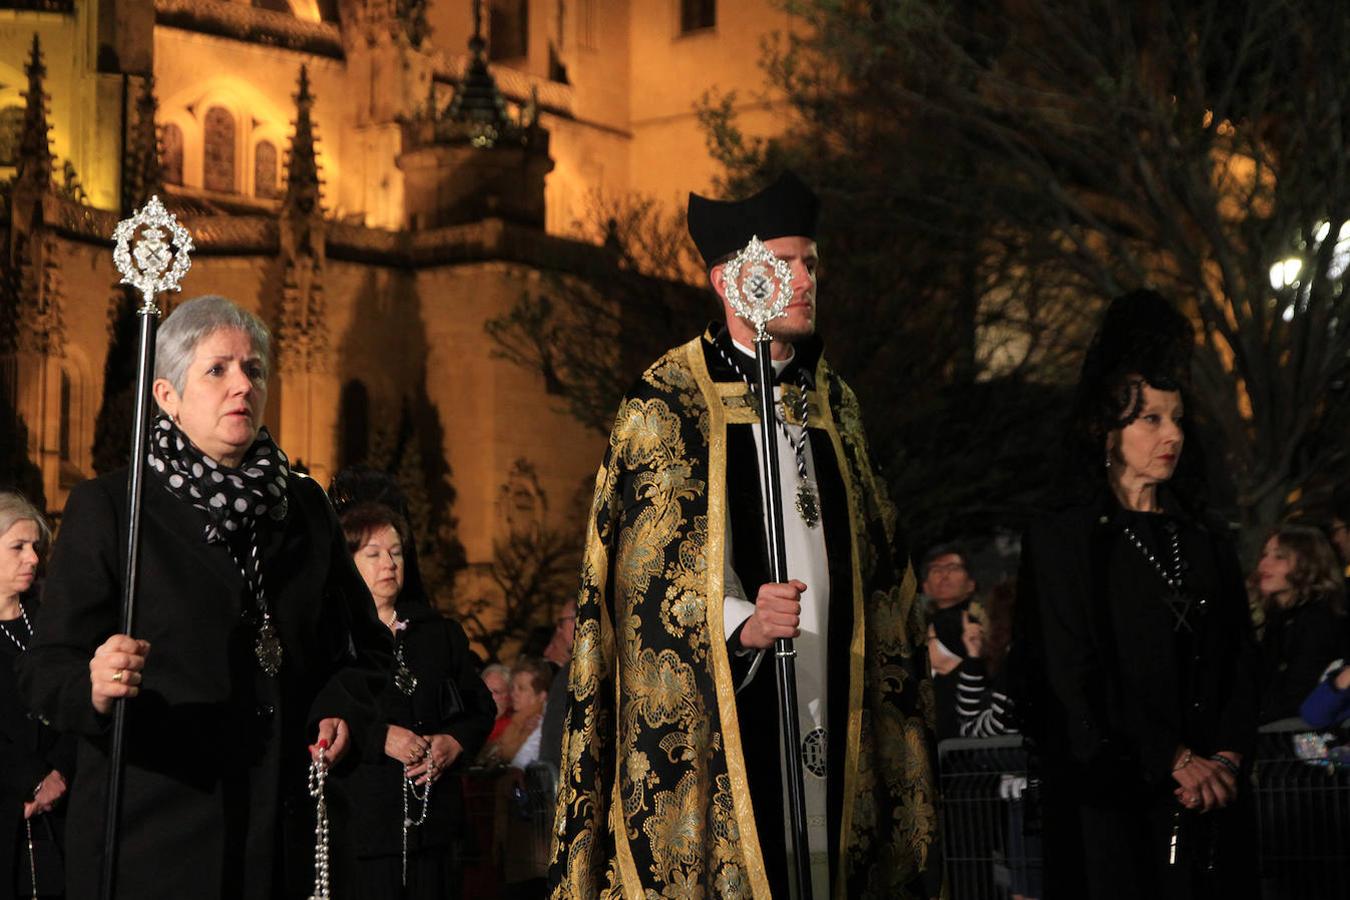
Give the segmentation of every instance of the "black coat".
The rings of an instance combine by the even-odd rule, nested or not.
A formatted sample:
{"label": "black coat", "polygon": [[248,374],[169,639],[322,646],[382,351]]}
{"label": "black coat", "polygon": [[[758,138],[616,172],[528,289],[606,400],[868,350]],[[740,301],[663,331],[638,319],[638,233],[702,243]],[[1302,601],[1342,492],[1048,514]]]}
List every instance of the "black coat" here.
{"label": "black coat", "polygon": [[[75,742],[47,727],[31,714],[20,699],[14,668],[20,648],[0,634],[0,900],[12,899],[17,865],[28,866],[27,854],[15,855],[23,825],[23,805],[32,799],[36,786],[53,770],[60,771],[69,786],[75,772]],[[34,622],[39,607],[35,590],[21,600],[30,622]],[[64,808],[67,800],[63,797],[54,812],[49,815],[58,834],[64,827]],[[7,629],[22,641],[29,640],[22,619],[5,623]]]}
{"label": "black coat", "polygon": [[[439,853],[462,831],[463,813],[459,770],[472,763],[496,720],[495,702],[476,671],[465,633],[457,622],[442,617],[422,602],[399,602],[396,615],[410,624],[398,635],[406,665],[418,681],[412,696],[405,695],[390,679],[380,699],[385,723],[402,726],[420,735],[449,734],[464,748],[452,769],[434,783],[426,822],[409,832],[409,854],[436,847]],[[353,820],[355,849],[360,857],[401,854],[402,846],[402,764],[383,754],[385,728],[377,728],[366,760],[343,779],[351,801],[361,815]],[[415,819],[421,805],[410,798],[410,811]]]}
{"label": "black coat", "polygon": [[[328,500],[316,483],[297,475],[288,480],[288,518],[262,534],[263,583],[285,656],[277,678],[263,676],[254,656],[253,600],[227,547],[204,542],[205,515],[175,498],[148,472],[141,523],[140,572],[134,634],[151,642],[140,696],[129,702],[116,896],[127,900],[304,897],[313,879],[313,802],[306,791],[307,750],[319,719],[341,716],[351,729],[353,757],[368,743],[391,654],[390,639],[351,560]],[[67,872],[70,900],[96,897],[102,861],[110,718],[97,714],[90,701],[88,663],[93,651],[118,628],[128,474],[124,470],[82,483],[71,493],[52,558],[36,640],[19,665],[20,687],[28,702],[59,729],[79,735],[78,770],[69,805]],[[335,790],[330,806],[335,820],[335,865],[342,865],[343,803]]]}
{"label": "black coat", "polygon": [[1265,723],[1298,716],[1301,704],[1318,684],[1328,665],[1343,656],[1347,634],[1347,620],[1328,603],[1312,601],[1287,609],[1275,609],[1268,613],[1261,644],[1264,682],[1260,722]]}
{"label": "black coat", "polygon": [[[1184,744],[1200,756],[1233,750],[1248,758],[1255,743],[1258,663],[1241,572],[1233,547],[1223,531],[1186,518],[1132,515],[1112,502],[1069,509],[1034,526],[1024,538],[1013,662],[1018,674],[1015,700],[1035,749],[1033,764],[1045,787],[1045,897],[1128,896],[1191,897],[1168,878],[1190,879],[1190,867],[1166,867],[1168,829],[1177,810],[1171,768],[1177,747]],[[1177,629],[1161,577],[1122,533],[1129,523],[1160,559],[1167,561],[1167,522],[1179,528],[1188,592],[1196,597],[1185,628]],[[1222,851],[1236,851],[1240,809],[1211,815],[1202,827],[1223,826]]]}

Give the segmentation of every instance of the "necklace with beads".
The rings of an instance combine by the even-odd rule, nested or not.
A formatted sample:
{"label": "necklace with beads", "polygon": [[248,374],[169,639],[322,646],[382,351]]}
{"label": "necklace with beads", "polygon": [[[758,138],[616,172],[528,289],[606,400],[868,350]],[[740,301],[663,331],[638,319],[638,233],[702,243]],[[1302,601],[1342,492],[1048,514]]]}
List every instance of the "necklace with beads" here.
{"label": "necklace with beads", "polygon": [[[1122,531],[1130,543],[1148,563],[1169,589],[1162,599],[1173,616],[1173,632],[1194,632],[1189,617],[1196,602],[1191,594],[1185,590],[1184,575],[1186,568],[1181,556],[1180,529],[1175,523],[1170,521],[1163,525],[1169,536],[1168,566],[1164,565],[1129,525],[1123,525]],[[1206,601],[1202,598],[1197,602],[1202,612]]]}
{"label": "necklace with beads", "polygon": [[393,680],[396,687],[407,696],[411,696],[415,691],[419,683],[418,679],[411,671],[405,660],[403,641],[403,631],[408,627],[408,622],[398,620],[396,609],[392,614],[389,622],[385,623],[394,635],[395,667]]}
{"label": "necklace with beads", "polygon": [[33,634],[33,629],[30,621],[23,607],[22,602],[18,603],[20,615],[18,619],[14,620],[8,620],[12,623],[21,619],[27,632],[27,639],[22,642],[16,634],[10,631],[8,626],[4,623],[0,621],[0,630],[21,652],[26,651],[28,642],[31,642]]}

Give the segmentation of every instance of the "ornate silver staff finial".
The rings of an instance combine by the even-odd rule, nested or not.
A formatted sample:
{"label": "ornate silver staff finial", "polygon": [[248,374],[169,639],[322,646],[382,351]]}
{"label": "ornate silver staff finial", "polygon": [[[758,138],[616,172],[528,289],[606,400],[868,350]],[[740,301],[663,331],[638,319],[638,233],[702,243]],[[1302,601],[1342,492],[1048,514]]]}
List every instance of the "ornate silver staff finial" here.
{"label": "ornate silver staff finial", "polygon": [[157,196],[152,196],[142,209],[119,223],[113,235],[115,242],[114,261],[123,278],[121,283],[128,284],[141,292],[144,301],[138,312],[160,314],[155,297],[162,292],[180,290],[180,282],[191,266],[190,254],[195,249],[190,234],[163,205]]}
{"label": "ornate silver staff finial", "polygon": [[757,236],[753,236],[748,244],[724,265],[727,299],[735,313],[756,327],[756,340],[767,340],[766,324],[783,315],[793,296],[791,268],[787,262],[777,257]]}

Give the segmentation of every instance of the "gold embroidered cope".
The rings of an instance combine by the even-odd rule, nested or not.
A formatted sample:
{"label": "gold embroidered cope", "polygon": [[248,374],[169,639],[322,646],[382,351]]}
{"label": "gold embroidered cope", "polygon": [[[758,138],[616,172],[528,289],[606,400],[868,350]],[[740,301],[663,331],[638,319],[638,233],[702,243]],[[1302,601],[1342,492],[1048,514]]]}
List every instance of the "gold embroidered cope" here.
{"label": "gold embroidered cope", "polygon": [[[671,350],[649,369],[621,405],[594,491],[584,555],[550,878],[553,898],[769,898],[747,783],[723,624],[723,571],[727,424],[758,421],[752,400],[742,382],[713,382],[701,346],[707,336]],[[923,671],[923,640],[912,569],[896,551],[896,513],[870,462],[856,397],[821,359],[808,400],[808,425],[828,432],[846,488],[852,541],[852,585],[838,585],[835,602],[853,602],[854,631],[847,660],[849,682],[842,824],[837,840],[842,870],[832,893],[837,898],[922,896],[922,874],[936,863],[936,788],[932,758],[932,693]]]}

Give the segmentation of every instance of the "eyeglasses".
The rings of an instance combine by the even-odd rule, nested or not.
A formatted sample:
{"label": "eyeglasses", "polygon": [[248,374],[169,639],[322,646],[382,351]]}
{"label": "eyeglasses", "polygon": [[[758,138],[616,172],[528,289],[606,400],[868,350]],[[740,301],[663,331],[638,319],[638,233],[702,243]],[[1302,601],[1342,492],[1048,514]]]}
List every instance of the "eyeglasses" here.
{"label": "eyeglasses", "polygon": [[958,563],[947,563],[943,564],[937,564],[931,565],[928,569],[928,574],[944,573],[955,573],[967,571],[965,565]]}

